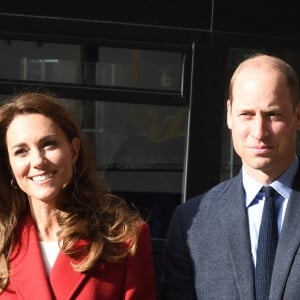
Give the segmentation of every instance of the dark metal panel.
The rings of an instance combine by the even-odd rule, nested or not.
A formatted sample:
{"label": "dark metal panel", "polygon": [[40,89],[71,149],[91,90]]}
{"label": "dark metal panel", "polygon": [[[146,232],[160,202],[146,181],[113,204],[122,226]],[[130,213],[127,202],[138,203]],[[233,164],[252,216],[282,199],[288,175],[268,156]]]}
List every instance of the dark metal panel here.
{"label": "dark metal panel", "polygon": [[222,133],[223,119],[224,97],[225,84],[224,80],[225,74],[225,48],[212,41],[209,44],[195,43],[195,49],[193,77],[192,81],[193,89],[191,99],[189,140],[187,157],[186,200],[203,192],[219,182],[221,152],[222,150]]}
{"label": "dark metal panel", "polygon": [[214,0],[214,24],[213,29],[214,31],[246,33],[252,33],[260,35],[300,37],[300,33],[299,29],[300,23],[299,13],[297,7],[297,1],[292,0],[278,1],[267,0],[263,1],[258,0],[246,1],[233,0],[229,1],[219,0]]}
{"label": "dark metal panel", "polygon": [[171,26],[187,28],[209,29],[211,21],[211,6],[212,0],[199,1],[193,0],[184,0],[186,1],[176,0],[171,1],[165,0],[153,0],[149,1],[135,0],[113,0],[107,1],[95,0],[91,1],[79,0],[75,0],[71,2],[67,1],[52,0],[42,1],[34,1],[2,0],[0,6],[0,11],[8,13],[31,15],[48,16],[68,18],[78,18],[83,19],[130,23],[163,26]]}
{"label": "dark metal panel", "polygon": [[149,91],[145,90],[113,88],[104,88],[67,84],[57,84],[45,82],[16,81],[0,79],[0,87],[1,93],[8,94],[15,94],[24,91],[36,90],[47,91],[66,98],[70,97],[75,99],[96,100],[121,102],[163,105],[175,105],[180,106],[187,105],[187,98],[179,93],[161,92]]}
{"label": "dark metal panel", "polygon": [[134,24],[115,22],[96,20],[73,19],[57,17],[48,17],[28,15],[5,14],[0,12],[0,35],[11,37],[15,36],[33,39],[37,37],[42,40],[45,39],[60,39],[62,42],[71,40],[76,41],[76,39],[84,39],[86,43],[90,43],[100,39],[104,42],[106,39],[109,43],[113,40],[119,43],[125,43],[138,41],[140,43],[160,43],[162,47],[168,47],[171,45],[185,45],[189,43],[200,36],[205,35],[206,31],[193,30],[185,29],[181,27],[167,27],[151,26],[143,24]]}

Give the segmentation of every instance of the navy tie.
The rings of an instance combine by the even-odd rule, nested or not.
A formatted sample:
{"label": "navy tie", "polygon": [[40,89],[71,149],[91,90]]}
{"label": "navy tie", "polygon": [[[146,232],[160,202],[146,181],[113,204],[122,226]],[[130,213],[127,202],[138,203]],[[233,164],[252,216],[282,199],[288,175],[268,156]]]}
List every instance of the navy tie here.
{"label": "navy tie", "polygon": [[257,250],[257,255],[255,275],[256,300],[264,300],[269,299],[270,286],[274,260],[275,258],[278,237],[277,220],[275,208],[275,197],[276,191],[271,187],[263,187],[263,191],[265,194],[265,200],[262,217],[260,228],[259,235]]}

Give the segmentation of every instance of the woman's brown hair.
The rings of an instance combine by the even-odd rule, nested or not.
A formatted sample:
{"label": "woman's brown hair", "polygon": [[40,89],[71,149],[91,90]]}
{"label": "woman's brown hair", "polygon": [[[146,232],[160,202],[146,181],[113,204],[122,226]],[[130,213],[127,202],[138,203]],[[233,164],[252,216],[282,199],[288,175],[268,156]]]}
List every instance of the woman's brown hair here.
{"label": "woman's brown hair", "polygon": [[[99,177],[93,160],[81,131],[72,116],[57,98],[47,93],[29,92],[18,95],[2,104],[0,108],[0,232],[0,292],[7,286],[9,279],[9,258],[15,243],[19,218],[28,211],[27,195],[19,189],[14,189],[11,185],[12,174],[10,168],[6,144],[6,130],[16,115],[38,113],[50,118],[63,130],[70,142],[75,138],[79,138],[81,144],[77,161],[74,168],[72,179],[63,189],[62,196],[57,205],[57,218],[60,228],[58,235],[58,240],[62,251],[71,257],[84,253],[84,258],[78,264],[72,265],[77,272],[85,272],[92,268],[97,261],[115,262],[129,254],[134,254],[137,241],[137,222],[141,220],[138,212],[130,209],[125,201],[119,197],[109,193],[103,180]],[[80,241],[86,241],[83,245]]]}

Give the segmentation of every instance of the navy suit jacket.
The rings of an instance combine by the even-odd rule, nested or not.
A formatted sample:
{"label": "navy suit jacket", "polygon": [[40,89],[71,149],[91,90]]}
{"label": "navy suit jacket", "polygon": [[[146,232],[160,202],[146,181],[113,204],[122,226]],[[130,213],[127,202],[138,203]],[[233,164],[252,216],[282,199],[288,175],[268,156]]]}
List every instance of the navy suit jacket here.
{"label": "navy suit jacket", "polygon": [[[234,178],[221,183],[204,194],[194,198],[177,207],[171,221],[164,249],[162,282],[160,296],[160,300],[223,299],[247,299],[251,300],[255,299],[254,277],[251,253],[247,213],[244,202],[242,182],[242,177],[241,173]],[[300,299],[300,178],[299,169],[294,181],[292,194],[289,200],[278,244],[271,284],[270,299],[274,300],[279,299]]]}

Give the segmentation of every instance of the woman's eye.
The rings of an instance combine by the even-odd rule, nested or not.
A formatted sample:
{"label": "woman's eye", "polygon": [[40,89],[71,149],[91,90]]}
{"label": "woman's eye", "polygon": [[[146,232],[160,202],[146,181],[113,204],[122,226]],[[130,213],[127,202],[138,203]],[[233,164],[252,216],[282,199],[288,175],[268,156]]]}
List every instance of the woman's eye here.
{"label": "woman's eye", "polygon": [[51,148],[57,146],[57,142],[53,140],[48,140],[50,141],[47,141],[44,143],[44,147],[47,148]]}
{"label": "woman's eye", "polygon": [[14,154],[16,156],[24,154],[26,151],[25,149],[19,149],[15,151]]}

